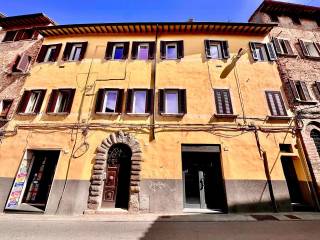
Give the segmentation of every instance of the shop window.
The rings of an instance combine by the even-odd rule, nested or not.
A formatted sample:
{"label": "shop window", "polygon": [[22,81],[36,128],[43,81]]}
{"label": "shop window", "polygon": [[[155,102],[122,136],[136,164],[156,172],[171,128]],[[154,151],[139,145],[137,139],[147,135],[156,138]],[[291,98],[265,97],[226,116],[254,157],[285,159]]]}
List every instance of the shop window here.
{"label": "shop window", "polygon": [[155,49],[155,42],[133,42],[132,45],[131,59],[143,60],[154,59]]}
{"label": "shop window", "polygon": [[108,42],[106,50],[105,59],[110,60],[123,60],[128,58],[129,46],[129,42]]}
{"label": "shop window", "polygon": [[187,113],[186,98],[186,90],[184,89],[160,89],[159,92],[159,113],[162,115],[174,115],[172,116],[179,115],[183,115]]}
{"label": "shop window", "polygon": [[99,89],[96,103],[95,112],[97,113],[104,114],[121,113],[123,101],[123,93],[124,93],[123,89]]}
{"label": "shop window", "polygon": [[205,40],[205,45],[206,57],[209,59],[227,59],[230,57],[229,50],[229,46],[227,41],[211,40]]}
{"label": "shop window", "polygon": [[278,91],[266,91],[266,96],[270,111],[271,115],[274,116],[287,116],[287,114],[282,97],[280,92]]}
{"label": "shop window", "polygon": [[217,114],[226,115],[231,115],[233,114],[233,110],[231,101],[230,92],[228,89],[214,89],[215,101],[216,106],[216,110]]}
{"label": "shop window", "polygon": [[37,58],[37,62],[53,62],[57,61],[57,59],[59,55],[61,48],[62,44],[55,44],[53,45],[43,45],[39,53]]}
{"label": "shop window", "polygon": [[127,94],[126,111],[127,113],[138,114],[147,114],[151,113],[152,98],[153,94],[152,90],[144,89],[129,89]]}
{"label": "shop window", "polygon": [[63,53],[63,60],[66,61],[81,61],[84,57],[87,47],[88,43],[86,42],[75,42],[71,43],[67,43]]}
{"label": "shop window", "polygon": [[72,107],[75,91],[75,89],[54,89],[56,90],[52,90],[52,91],[47,109],[47,113],[58,114],[66,114],[70,113]]}
{"label": "shop window", "polygon": [[261,43],[251,42],[249,43],[253,59],[260,62],[263,61],[273,61],[277,59],[276,53],[274,47],[272,43],[265,43],[267,44]]}
{"label": "shop window", "polygon": [[0,100],[0,119],[6,119],[7,117],[7,115],[13,102],[13,100],[5,99],[4,100]]}
{"label": "shop window", "polygon": [[161,41],[160,44],[160,53],[161,59],[166,59],[171,60],[180,59],[184,57],[184,46],[183,41]]}
{"label": "shop window", "polygon": [[32,90],[28,91],[25,91],[20,101],[17,112],[20,114],[35,114],[39,113],[43,102],[46,91],[47,90]]}

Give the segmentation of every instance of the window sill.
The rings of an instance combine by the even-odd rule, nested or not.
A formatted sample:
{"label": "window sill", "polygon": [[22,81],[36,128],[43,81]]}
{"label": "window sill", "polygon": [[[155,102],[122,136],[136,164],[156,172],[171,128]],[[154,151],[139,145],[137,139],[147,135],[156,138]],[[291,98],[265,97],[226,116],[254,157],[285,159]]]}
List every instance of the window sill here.
{"label": "window sill", "polygon": [[269,115],[268,117],[267,115],[267,120],[287,120],[287,121],[292,119],[292,117],[290,116],[277,116]]}
{"label": "window sill", "polygon": [[299,100],[295,100],[295,104],[296,103],[300,105],[315,105],[319,102],[315,101],[309,101]]}
{"label": "window sill", "polygon": [[71,63],[75,62],[75,63],[83,61],[81,60],[63,60],[64,63]]}
{"label": "window sill", "polygon": [[150,113],[126,113],[127,115],[132,116],[139,116],[137,117],[141,116],[139,117],[145,117],[150,116]]}
{"label": "window sill", "polygon": [[226,118],[235,119],[239,116],[238,115],[232,114],[215,114],[213,115],[217,118]]}
{"label": "window sill", "polygon": [[117,112],[97,112],[94,114],[104,116],[115,116],[121,114]]}
{"label": "window sill", "polygon": [[182,117],[186,114],[184,113],[160,113],[161,116],[168,117]]}
{"label": "window sill", "polygon": [[319,62],[320,58],[320,57],[312,56],[305,56],[306,59],[314,60],[318,60]]}
{"label": "window sill", "polygon": [[25,116],[34,116],[38,114],[36,113],[17,113],[18,115]]}
{"label": "window sill", "polygon": [[278,57],[284,57],[295,58],[299,55],[294,54],[290,55],[291,54],[278,54]]}
{"label": "window sill", "polygon": [[11,72],[10,75],[15,76],[19,76],[30,75],[30,73],[28,72]]}
{"label": "window sill", "polygon": [[58,116],[64,116],[70,114],[68,112],[64,112],[58,113],[47,112],[47,115]]}

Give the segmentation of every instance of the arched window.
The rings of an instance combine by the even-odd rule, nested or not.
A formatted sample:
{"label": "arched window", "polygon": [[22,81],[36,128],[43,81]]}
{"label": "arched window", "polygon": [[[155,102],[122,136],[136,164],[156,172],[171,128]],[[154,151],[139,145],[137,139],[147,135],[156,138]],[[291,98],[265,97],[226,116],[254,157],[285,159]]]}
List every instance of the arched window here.
{"label": "arched window", "polygon": [[310,135],[314,142],[317,149],[317,151],[320,157],[320,132],[318,130],[314,129],[313,129],[310,134]]}

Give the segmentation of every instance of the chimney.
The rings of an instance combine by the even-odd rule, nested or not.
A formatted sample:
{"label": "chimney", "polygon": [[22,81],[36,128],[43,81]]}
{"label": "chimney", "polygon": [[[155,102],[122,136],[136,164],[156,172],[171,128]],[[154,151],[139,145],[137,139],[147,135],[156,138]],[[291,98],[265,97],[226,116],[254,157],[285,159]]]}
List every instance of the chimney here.
{"label": "chimney", "polygon": [[189,23],[195,22],[195,18],[189,18],[187,22],[191,22]]}

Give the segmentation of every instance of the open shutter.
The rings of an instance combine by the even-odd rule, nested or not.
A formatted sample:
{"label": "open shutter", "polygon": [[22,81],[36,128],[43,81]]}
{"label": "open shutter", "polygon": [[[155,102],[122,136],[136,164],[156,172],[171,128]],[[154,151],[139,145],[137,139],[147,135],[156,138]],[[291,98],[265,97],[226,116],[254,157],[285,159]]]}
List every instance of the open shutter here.
{"label": "open shutter", "polygon": [[291,80],[289,80],[289,83],[291,91],[295,100],[298,100],[300,98],[297,90],[295,84],[295,82]]}
{"label": "open shutter", "polygon": [[98,112],[102,112],[103,102],[104,101],[105,89],[99,89],[98,92],[96,100],[95,110],[96,114]]}
{"label": "open shutter", "polygon": [[31,91],[25,91],[22,96],[20,100],[20,102],[18,106],[17,111],[19,113],[24,113],[28,103],[31,95]]}
{"label": "open shutter", "polygon": [[211,59],[210,48],[210,40],[204,40],[205,50],[206,57],[207,59]]}
{"label": "open shutter", "polygon": [[294,53],[290,43],[289,40],[283,40],[285,46],[288,53],[286,54],[290,55],[294,55]]}
{"label": "open shutter", "polygon": [[222,92],[221,90],[217,89],[215,89],[214,92],[215,99],[216,109],[217,114],[223,114],[224,112],[223,107]]}
{"label": "open shutter", "polygon": [[162,59],[166,59],[166,42],[164,41],[160,41],[160,58]]}
{"label": "open shutter", "polygon": [[48,49],[48,45],[43,45],[41,48],[40,52],[39,53],[36,61],[39,62],[39,63],[44,61],[44,58]]}
{"label": "open shutter", "polygon": [[180,59],[184,57],[184,44],[182,40],[181,41],[177,41],[177,58]]}
{"label": "open shutter", "polygon": [[126,113],[132,113],[132,105],[133,95],[133,91],[132,89],[128,89],[127,92],[126,107]]}
{"label": "open shutter", "polygon": [[299,40],[300,45],[303,55],[306,56],[310,56],[306,47],[304,43],[300,38]]}
{"label": "open shutter", "polygon": [[129,50],[129,42],[124,42],[123,45],[124,43],[123,57],[122,59],[127,59],[128,58]]}
{"label": "open shutter", "polygon": [[272,40],[275,47],[275,50],[277,54],[283,54],[281,46],[279,41],[278,38],[273,37],[273,39]]}
{"label": "open shutter", "polygon": [[56,62],[59,56],[59,54],[61,50],[62,44],[60,43],[61,44],[56,44],[56,48],[52,57],[51,61],[55,62],[55,60]]}
{"label": "open shutter", "polygon": [[65,112],[70,113],[73,103],[75,93],[75,89],[70,89],[69,92],[69,99],[68,104],[65,110]]}
{"label": "open shutter", "polygon": [[320,81],[316,81],[315,84],[318,91],[319,96],[320,94]]}
{"label": "open shutter", "polygon": [[153,104],[153,89],[149,89],[147,90],[146,105],[146,109],[145,107],[146,111],[144,112],[152,114]]}
{"label": "open shutter", "polygon": [[148,59],[154,59],[155,57],[155,42],[149,42],[149,46]]}
{"label": "open shutter", "polygon": [[186,103],[187,105],[186,98],[186,90],[184,89],[180,89],[178,94],[179,100],[179,113],[181,113],[186,114],[187,112],[187,107]]}
{"label": "open shutter", "polygon": [[24,31],[26,30],[19,30],[15,36],[14,41],[18,41],[21,40],[24,34]]}
{"label": "open shutter", "polygon": [[158,95],[159,93],[158,102],[158,110],[160,114],[164,113],[165,111],[165,107],[164,109],[165,104],[165,100],[164,91],[163,89],[159,89]]}
{"label": "open shutter", "polygon": [[112,59],[112,54],[114,43],[115,42],[109,42],[108,41],[105,55],[105,59],[108,60]]}
{"label": "open shutter", "polygon": [[249,42],[250,49],[252,54],[253,59],[256,61],[258,60],[258,56],[256,52],[256,47],[254,42]]}
{"label": "open shutter", "polygon": [[139,42],[133,42],[132,45],[131,55],[131,59],[137,59],[138,50]]}
{"label": "open shutter", "polygon": [[41,90],[38,101],[37,100],[37,104],[35,108],[34,113],[39,113],[41,109],[42,104],[46,93],[46,90]]}
{"label": "open shutter", "polygon": [[276,116],[278,115],[276,107],[276,104],[273,97],[273,93],[271,92],[266,92],[267,101],[268,103],[269,109],[271,113],[271,115]]}
{"label": "open shutter", "polygon": [[66,61],[67,61],[71,52],[73,43],[66,43],[66,44],[63,54],[63,60]]}
{"label": "open shutter", "polygon": [[30,65],[31,57],[25,54],[24,53],[21,57],[19,62],[16,68],[18,70],[23,72],[27,72],[29,65]]}
{"label": "open shutter", "polygon": [[267,50],[268,56],[270,61],[274,61],[278,58],[277,57],[274,47],[272,43],[266,43],[265,45]]}
{"label": "open shutter", "polygon": [[49,113],[55,112],[54,111],[57,100],[59,92],[59,90],[55,89],[56,90],[52,90],[49,100],[46,112]]}
{"label": "open shutter", "polygon": [[310,101],[312,100],[307,87],[306,83],[303,81],[299,81],[300,84],[304,95],[305,97],[305,101]]}
{"label": "open shutter", "polygon": [[83,42],[81,43],[82,45],[81,51],[79,57],[79,61],[81,61],[83,59],[87,49],[88,43],[89,42]]}
{"label": "open shutter", "polygon": [[2,107],[0,107],[0,117],[5,119],[6,118],[7,118],[8,113],[12,105],[13,101],[14,100],[2,100],[4,101],[0,101],[0,106],[2,103]]}
{"label": "open shutter", "polygon": [[115,112],[120,113],[122,112],[123,99],[124,95],[124,89],[119,89],[118,92],[116,104],[116,107]]}
{"label": "open shutter", "polygon": [[320,56],[320,43],[319,42],[315,42],[314,44]]}
{"label": "open shutter", "polygon": [[229,46],[228,41],[221,41],[221,45],[222,49],[223,58],[226,59],[230,58],[229,50]]}

